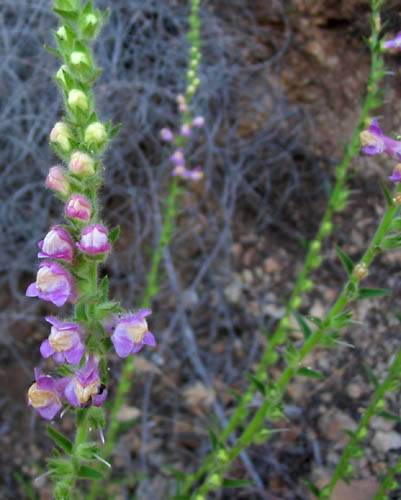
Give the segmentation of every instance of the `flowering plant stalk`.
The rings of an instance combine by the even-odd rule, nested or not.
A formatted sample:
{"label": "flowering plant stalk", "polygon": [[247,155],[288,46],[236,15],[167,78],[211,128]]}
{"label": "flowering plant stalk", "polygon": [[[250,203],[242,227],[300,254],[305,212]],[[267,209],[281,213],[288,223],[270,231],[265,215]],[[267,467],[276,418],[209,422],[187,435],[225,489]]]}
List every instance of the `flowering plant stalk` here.
{"label": "flowering plant stalk", "polygon": [[122,359],[136,353],[145,345],[156,346],[155,338],[148,328],[146,318],[152,313],[148,308],[133,312],[124,311],[120,304],[109,299],[108,278],[99,279],[98,268],[106,259],[118,237],[119,227],[109,230],[101,218],[98,194],[103,175],[102,153],[119,128],[109,123],[103,124],[97,115],[92,87],[99,75],[90,46],[107,18],[107,13],[96,9],[92,1],[68,0],[54,0],[54,12],[59,16],[60,25],[55,34],[56,48],[51,50],[63,63],[55,76],[65,102],[65,117],[55,125],[50,134],[50,144],[63,163],[50,169],[46,184],[64,204],[65,222],[53,227],[39,244],[39,258],[44,259],[40,265],[35,282],[28,287],[27,295],[51,302],[58,308],[71,303],[74,309],[65,317],[49,316],[45,318],[51,326],[50,336],[42,342],[40,349],[43,358],[51,360],[55,376],[46,375],[39,369],[35,369],[35,382],[28,390],[28,403],[46,420],[53,420],[64,406],[63,412],[71,410],[76,413],[76,434],[73,442],[50,425],[47,432],[58,447],[48,462],[48,473],[54,484],[54,497],[58,500],[75,498],[76,480],[92,480],[101,478],[108,463],[101,458],[100,445],[93,437],[93,430],[99,430],[102,440],[105,417],[102,407],[107,396],[108,373],[106,356],[112,347]]}
{"label": "flowering plant stalk", "polygon": [[[249,413],[248,406],[257,391],[260,384],[266,384],[266,371],[268,367],[274,365],[278,359],[276,348],[287,342],[291,317],[295,315],[300,324],[300,328],[304,327],[305,321],[297,313],[302,304],[302,296],[313,289],[313,283],[310,277],[311,273],[319,267],[322,261],[321,250],[323,241],[332,233],[333,227],[332,221],[334,214],[345,209],[349,195],[346,183],[349,176],[349,168],[352,160],[360,151],[360,134],[364,127],[370,114],[381,103],[379,86],[384,74],[383,52],[380,37],[380,9],[383,4],[383,0],[371,0],[371,36],[369,40],[369,46],[371,54],[371,67],[368,79],[366,98],[363,103],[358,122],[351,139],[345,150],[344,157],[335,170],[335,182],[329,198],[327,207],[322,219],[315,238],[310,242],[303,266],[297,277],[293,290],[286,306],[285,312],[274,332],[268,339],[268,344],[252,377],[253,381],[238,400],[234,411],[219,437],[220,444],[224,444],[235,430],[245,421]],[[187,476],[183,490],[184,494],[189,492],[192,485],[201,478],[209,469],[214,460],[218,461],[219,447],[215,447],[205,458],[200,466],[194,474]]]}
{"label": "flowering plant stalk", "polygon": [[361,288],[360,281],[367,276],[368,270],[374,259],[381,251],[391,248],[395,237],[392,233],[401,202],[401,189],[398,188],[393,199],[387,194],[388,207],[379,226],[371,242],[359,263],[354,265],[348,256],[342,253],[342,260],[349,277],[336,301],[323,320],[316,318],[309,317],[313,325],[304,324],[303,332],[304,336],[304,342],[301,348],[297,349],[291,345],[287,347],[286,356],[286,367],[277,380],[263,386],[258,386],[264,397],[263,402],[232,447],[221,446],[217,454],[218,459],[209,467],[207,477],[200,487],[194,492],[191,498],[202,500],[209,491],[220,487],[225,473],[234,459],[238,456],[241,451],[253,443],[260,443],[269,439],[274,432],[264,428],[266,419],[272,422],[279,420],[284,416],[282,409],[282,401],[290,381],[296,376],[305,376],[313,378],[322,378],[321,374],[303,365],[306,358],[316,346],[331,347],[336,344],[339,333],[352,321],[352,313],[348,308],[356,300],[383,295],[385,291],[379,289]]}
{"label": "flowering plant stalk", "polygon": [[399,484],[395,477],[397,475],[401,473],[401,456],[397,462],[394,466],[388,469],[385,475],[382,479],[378,490],[375,495],[373,500],[387,500],[390,498],[389,495],[391,491],[397,489]]}
{"label": "flowering plant stalk", "polygon": [[363,443],[368,434],[368,428],[371,418],[376,415],[380,415],[385,409],[385,397],[388,392],[398,390],[400,386],[401,362],[401,348],[396,355],[394,361],[392,362],[387,375],[382,383],[378,383],[373,397],[370,403],[363,413],[356,430],[349,433],[351,437],[348,443],[342,452],[340,459],[335,469],[329,482],[321,491],[317,493],[318,498],[325,499],[330,498],[336,484],[340,479],[347,480],[352,474],[354,469],[351,460],[363,458],[364,454]]}
{"label": "flowering plant stalk", "polygon": [[[174,148],[171,158],[171,162],[173,166],[172,177],[165,201],[164,212],[157,244],[152,253],[150,267],[146,280],[147,284],[139,307],[145,308],[150,307],[152,301],[159,291],[160,281],[160,268],[164,250],[170,243],[174,231],[176,218],[179,208],[179,201],[181,190],[179,179],[198,181],[203,177],[203,171],[200,166],[190,169],[186,160],[185,149],[195,130],[203,127],[205,119],[201,116],[192,116],[191,103],[200,85],[199,70],[201,59],[201,43],[200,0],[191,0],[190,4],[189,29],[187,36],[189,47],[189,57],[185,93],[177,96],[177,102],[180,115],[179,131],[175,133],[169,128],[162,128],[160,132],[160,139]],[[133,383],[133,375],[135,366],[133,357],[125,360],[119,379],[115,396],[110,407],[109,425],[107,429],[105,443],[101,453],[102,459],[108,459],[114,448],[119,430],[118,414]],[[99,483],[93,483],[87,500],[98,498]]]}

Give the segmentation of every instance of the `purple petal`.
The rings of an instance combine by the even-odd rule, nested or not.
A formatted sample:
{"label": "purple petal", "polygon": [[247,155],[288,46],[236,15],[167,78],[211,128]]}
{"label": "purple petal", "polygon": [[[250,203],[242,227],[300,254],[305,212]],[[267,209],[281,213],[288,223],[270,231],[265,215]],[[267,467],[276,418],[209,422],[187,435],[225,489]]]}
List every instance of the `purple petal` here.
{"label": "purple petal", "polygon": [[144,336],[143,339],[143,343],[145,344],[153,347],[157,345],[157,344],[156,340],[153,334],[149,331],[147,331]]}
{"label": "purple petal", "polygon": [[131,354],[135,354],[142,350],[142,349],[144,345],[141,341],[141,343],[134,343],[131,353]]}
{"label": "purple petal", "polygon": [[80,342],[74,346],[74,347],[69,350],[65,352],[65,357],[68,363],[76,365],[79,364],[85,351],[85,346]]}
{"label": "purple petal", "polygon": [[33,283],[27,288],[26,292],[26,296],[31,297],[36,297],[39,295],[39,291],[36,285],[36,283]]}
{"label": "purple petal", "polygon": [[103,389],[101,393],[97,395],[92,396],[92,402],[94,406],[101,406],[103,405],[108,393],[107,389]]}
{"label": "purple petal", "polygon": [[375,145],[370,145],[366,146],[363,146],[361,149],[362,152],[368,155],[372,155],[371,156],[379,154],[383,152],[381,148],[379,146]]}
{"label": "purple petal", "polygon": [[42,416],[41,417],[49,421],[53,419],[61,408],[62,405],[59,402],[55,402],[41,408],[37,408],[38,413]]}
{"label": "purple petal", "polygon": [[376,118],[372,119],[368,130],[376,135],[382,136],[384,135],[379,125],[379,123],[377,119]]}
{"label": "purple petal", "polygon": [[65,397],[70,404],[75,407],[81,406],[75,392],[75,381],[71,380],[67,385],[65,388],[64,393]]}
{"label": "purple petal", "polygon": [[130,354],[132,350],[134,345],[133,343],[129,338],[122,334],[118,334],[117,332],[112,335],[111,339],[114,345],[116,351],[119,357],[124,358],[125,358]]}
{"label": "purple petal", "polygon": [[50,376],[46,375],[41,375],[37,380],[37,385],[39,389],[48,391],[53,392],[55,391],[55,383],[54,379]]}
{"label": "purple petal", "polygon": [[42,356],[46,359],[52,355],[53,355],[55,351],[54,350],[51,346],[48,340],[47,339],[43,341],[40,347],[40,351]]}

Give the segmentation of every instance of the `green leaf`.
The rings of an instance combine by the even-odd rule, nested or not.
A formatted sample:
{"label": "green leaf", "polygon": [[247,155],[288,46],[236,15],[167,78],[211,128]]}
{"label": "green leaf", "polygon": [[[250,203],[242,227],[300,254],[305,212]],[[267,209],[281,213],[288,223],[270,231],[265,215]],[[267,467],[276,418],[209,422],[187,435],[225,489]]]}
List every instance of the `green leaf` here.
{"label": "green leaf", "polygon": [[47,432],[49,436],[57,446],[64,450],[67,454],[71,454],[73,450],[73,443],[65,436],[49,425],[47,428]]}
{"label": "green leaf", "polygon": [[248,480],[225,478],[223,481],[222,486],[225,488],[242,488],[252,486],[255,484],[252,481]]}
{"label": "green leaf", "polygon": [[352,311],[344,311],[333,318],[330,323],[330,326],[335,329],[341,329],[348,325],[351,322],[352,318]]}
{"label": "green leaf", "polygon": [[77,21],[79,16],[78,12],[69,10],[55,8],[53,9],[55,13],[64,19],[68,21],[73,21],[73,22]]}
{"label": "green leaf", "polygon": [[397,235],[398,236],[389,236],[384,239],[381,244],[381,248],[384,250],[389,250],[397,248],[401,246],[401,236]]}
{"label": "green leaf", "polygon": [[309,490],[317,497],[319,497],[320,493],[320,489],[312,482],[310,480],[304,479],[303,481]]}
{"label": "green leaf", "polygon": [[46,44],[45,43],[44,48],[45,50],[52,55],[57,58],[61,58],[62,57],[60,51],[57,49]]}
{"label": "green leaf", "polygon": [[370,383],[376,388],[380,385],[380,384],[379,380],[375,374],[369,366],[365,364],[362,365],[365,372]]}
{"label": "green leaf", "polygon": [[81,302],[77,304],[75,308],[75,317],[77,321],[83,322],[87,320],[88,318],[86,312],[86,310],[85,303]]}
{"label": "green leaf", "polygon": [[86,465],[81,465],[78,471],[78,476],[80,479],[97,480],[103,479],[103,474],[98,470]]}
{"label": "green leaf", "polygon": [[391,290],[387,289],[373,288],[360,288],[359,291],[358,296],[358,300],[361,300],[373,298],[385,296],[390,294]]}
{"label": "green leaf", "polygon": [[76,449],[76,453],[75,451],[76,456],[83,460],[90,460],[95,458],[95,455],[99,453],[99,447],[97,443],[95,442],[88,442],[84,443],[81,443]]}
{"label": "green leaf", "polygon": [[104,428],[106,424],[106,421],[104,409],[100,407],[95,407],[91,406],[87,411],[87,417],[91,425],[96,428],[101,427],[99,428]]}
{"label": "green leaf", "polygon": [[250,381],[254,384],[257,390],[264,396],[266,395],[266,387],[264,383],[258,379],[253,375],[249,375],[249,377]]}
{"label": "green leaf", "polygon": [[121,230],[121,226],[117,226],[110,231],[109,236],[109,241],[113,244],[117,241],[120,235]]}
{"label": "green leaf", "polygon": [[351,258],[337,245],[336,246],[336,253],[342,264],[347,273],[348,276],[350,276],[353,270],[354,266],[354,264]]}
{"label": "green leaf", "polygon": [[109,294],[109,280],[108,276],[105,276],[101,281],[99,285],[99,289],[101,298],[103,301],[107,301]]}
{"label": "green leaf", "polygon": [[213,430],[209,428],[208,431],[209,437],[212,445],[212,449],[215,450],[219,447],[219,441],[216,435]]}
{"label": "green leaf", "polygon": [[312,369],[308,367],[302,367],[298,370],[297,375],[302,376],[319,380],[321,380],[325,379],[325,376],[320,372]]}
{"label": "green leaf", "polygon": [[387,411],[384,410],[379,412],[376,414],[387,420],[394,422],[400,423],[401,421],[401,417],[397,415]]}
{"label": "green leaf", "polygon": [[294,311],[293,315],[298,323],[304,336],[305,340],[307,340],[312,334],[313,333],[311,329],[308,325],[306,320],[305,317],[298,313],[299,312]]}

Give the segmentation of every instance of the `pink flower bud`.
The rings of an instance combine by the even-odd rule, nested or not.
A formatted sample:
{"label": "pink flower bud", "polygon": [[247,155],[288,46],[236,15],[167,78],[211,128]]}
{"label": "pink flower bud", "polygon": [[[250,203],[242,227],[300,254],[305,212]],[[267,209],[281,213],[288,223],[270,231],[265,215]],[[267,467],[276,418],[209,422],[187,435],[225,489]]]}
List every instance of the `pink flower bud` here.
{"label": "pink flower bud", "polygon": [[90,220],[92,212],[92,206],[89,200],[85,196],[77,194],[72,194],[65,207],[65,216],[72,219],[76,219],[80,221],[87,222]]}
{"label": "pink flower bud", "polygon": [[192,124],[195,128],[202,128],[204,126],[205,122],[204,117],[202,116],[198,116],[193,119]]}
{"label": "pink flower bud", "polygon": [[72,262],[74,250],[74,243],[69,233],[62,226],[53,226],[42,241],[38,243],[40,250],[38,254],[38,258],[48,258],[64,260],[68,262]]}
{"label": "pink flower bud", "polygon": [[50,141],[55,144],[59,146],[62,150],[66,152],[70,151],[71,147],[70,141],[71,135],[70,129],[65,123],[61,122],[57,122],[53,128],[50,134]]}
{"label": "pink flower bud", "polygon": [[182,149],[177,149],[171,157],[171,161],[177,166],[184,166],[185,164],[185,159],[184,154]]}
{"label": "pink flower bud", "polygon": [[78,151],[74,152],[70,159],[69,168],[72,173],[78,176],[92,176],[95,172],[95,163],[93,159],[88,155],[84,153]]}
{"label": "pink flower bud", "polygon": [[49,173],[46,179],[46,187],[64,196],[68,195],[70,191],[70,187],[68,179],[67,179],[65,170],[59,166],[55,166],[50,168]]}
{"label": "pink flower bud", "polygon": [[81,234],[81,238],[79,243],[77,243],[77,247],[84,253],[91,255],[97,255],[106,253],[111,250],[111,246],[108,240],[108,232],[107,228],[99,224],[94,224],[96,225],[91,225],[84,228]]}
{"label": "pink flower bud", "polygon": [[163,128],[162,130],[161,128],[160,135],[161,139],[165,142],[172,142],[174,138],[174,135],[172,131],[168,128]]}
{"label": "pink flower bud", "polygon": [[192,132],[190,124],[183,124],[181,128],[181,135],[187,138],[189,138],[190,137]]}

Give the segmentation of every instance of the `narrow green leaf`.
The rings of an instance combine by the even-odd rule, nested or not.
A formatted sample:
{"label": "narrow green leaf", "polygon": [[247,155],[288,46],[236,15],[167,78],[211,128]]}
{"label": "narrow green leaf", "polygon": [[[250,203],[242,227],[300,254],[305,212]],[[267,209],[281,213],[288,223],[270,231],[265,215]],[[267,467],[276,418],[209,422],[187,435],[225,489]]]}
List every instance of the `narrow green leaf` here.
{"label": "narrow green leaf", "polygon": [[105,276],[101,281],[99,285],[100,294],[102,301],[107,301],[109,294],[109,280],[108,276]]}
{"label": "narrow green leaf", "polygon": [[208,431],[210,440],[212,445],[212,449],[215,450],[219,447],[219,441],[216,435],[213,430],[209,428]]}
{"label": "narrow green leaf", "polygon": [[354,264],[351,258],[337,245],[336,246],[336,253],[342,264],[348,275],[348,277],[352,273],[354,266]]}
{"label": "narrow green leaf", "polygon": [[253,486],[253,482],[249,480],[233,479],[229,478],[225,478],[223,481],[222,486],[225,488],[241,488]]}
{"label": "narrow green leaf", "polygon": [[378,415],[387,420],[394,422],[400,423],[401,421],[401,417],[397,415],[387,411],[382,411],[378,412]]}
{"label": "narrow green leaf", "polygon": [[86,312],[86,308],[84,303],[82,302],[81,302],[77,304],[75,310],[75,317],[77,321],[86,321],[88,318]]}
{"label": "narrow green leaf", "polygon": [[61,17],[66,20],[76,22],[79,16],[79,15],[77,12],[73,11],[54,8],[54,12]]}
{"label": "narrow green leaf", "polygon": [[390,191],[387,186],[384,182],[380,182],[380,185],[384,196],[386,201],[387,206],[393,206],[393,197]]}
{"label": "narrow green leaf", "polygon": [[358,296],[358,300],[361,300],[373,298],[385,296],[390,294],[391,290],[387,289],[373,288],[360,288],[359,291]]}
{"label": "narrow green leaf", "polygon": [[298,313],[299,312],[294,311],[294,316],[296,319],[298,323],[305,338],[305,340],[309,338],[312,334],[313,333],[311,329],[308,325],[306,320],[305,317]]}
{"label": "narrow green leaf", "polygon": [[249,375],[249,378],[259,392],[264,396],[266,395],[266,388],[265,384],[258,379],[254,376],[253,375]]}
{"label": "narrow green leaf", "polygon": [[309,490],[317,497],[319,497],[320,493],[320,489],[312,482],[309,480],[306,479],[303,481]]}
{"label": "narrow green leaf", "polygon": [[81,443],[76,449],[75,455],[81,459],[84,460],[89,460],[94,459],[96,454],[99,454],[100,450],[98,444],[94,442],[87,442],[85,443]]}
{"label": "narrow green leaf", "polygon": [[379,380],[375,374],[369,366],[365,364],[362,365],[365,372],[370,383],[376,388],[380,385],[380,384]]}
{"label": "narrow green leaf", "polygon": [[47,428],[47,432],[49,436],[57,446],[64,450],[67,454],[71,454],[73,450],[73,443],[65,436],[49,425]]}
{"label": "narrow green leaf", "polygon": [[308,367],[302,367],[298,370],[297,375],[302,376],[319,380],[321,380],[325,379],[325,376],[320,372],[312,369]]}
{"label": "narrow green leaf", "polygon": [[389,236],[385,238],[382,242],[381,247],[384,250],[391,250],[397,248],[401,246],[401,236],[397,235],[398,236]]}
{"label": "narrow green leaf", "polygon": [[103,474],[99,471],[98,470],[86,465],[81,465],[78,471],[78,476],[80,479],[97,480],[103,479]]}

